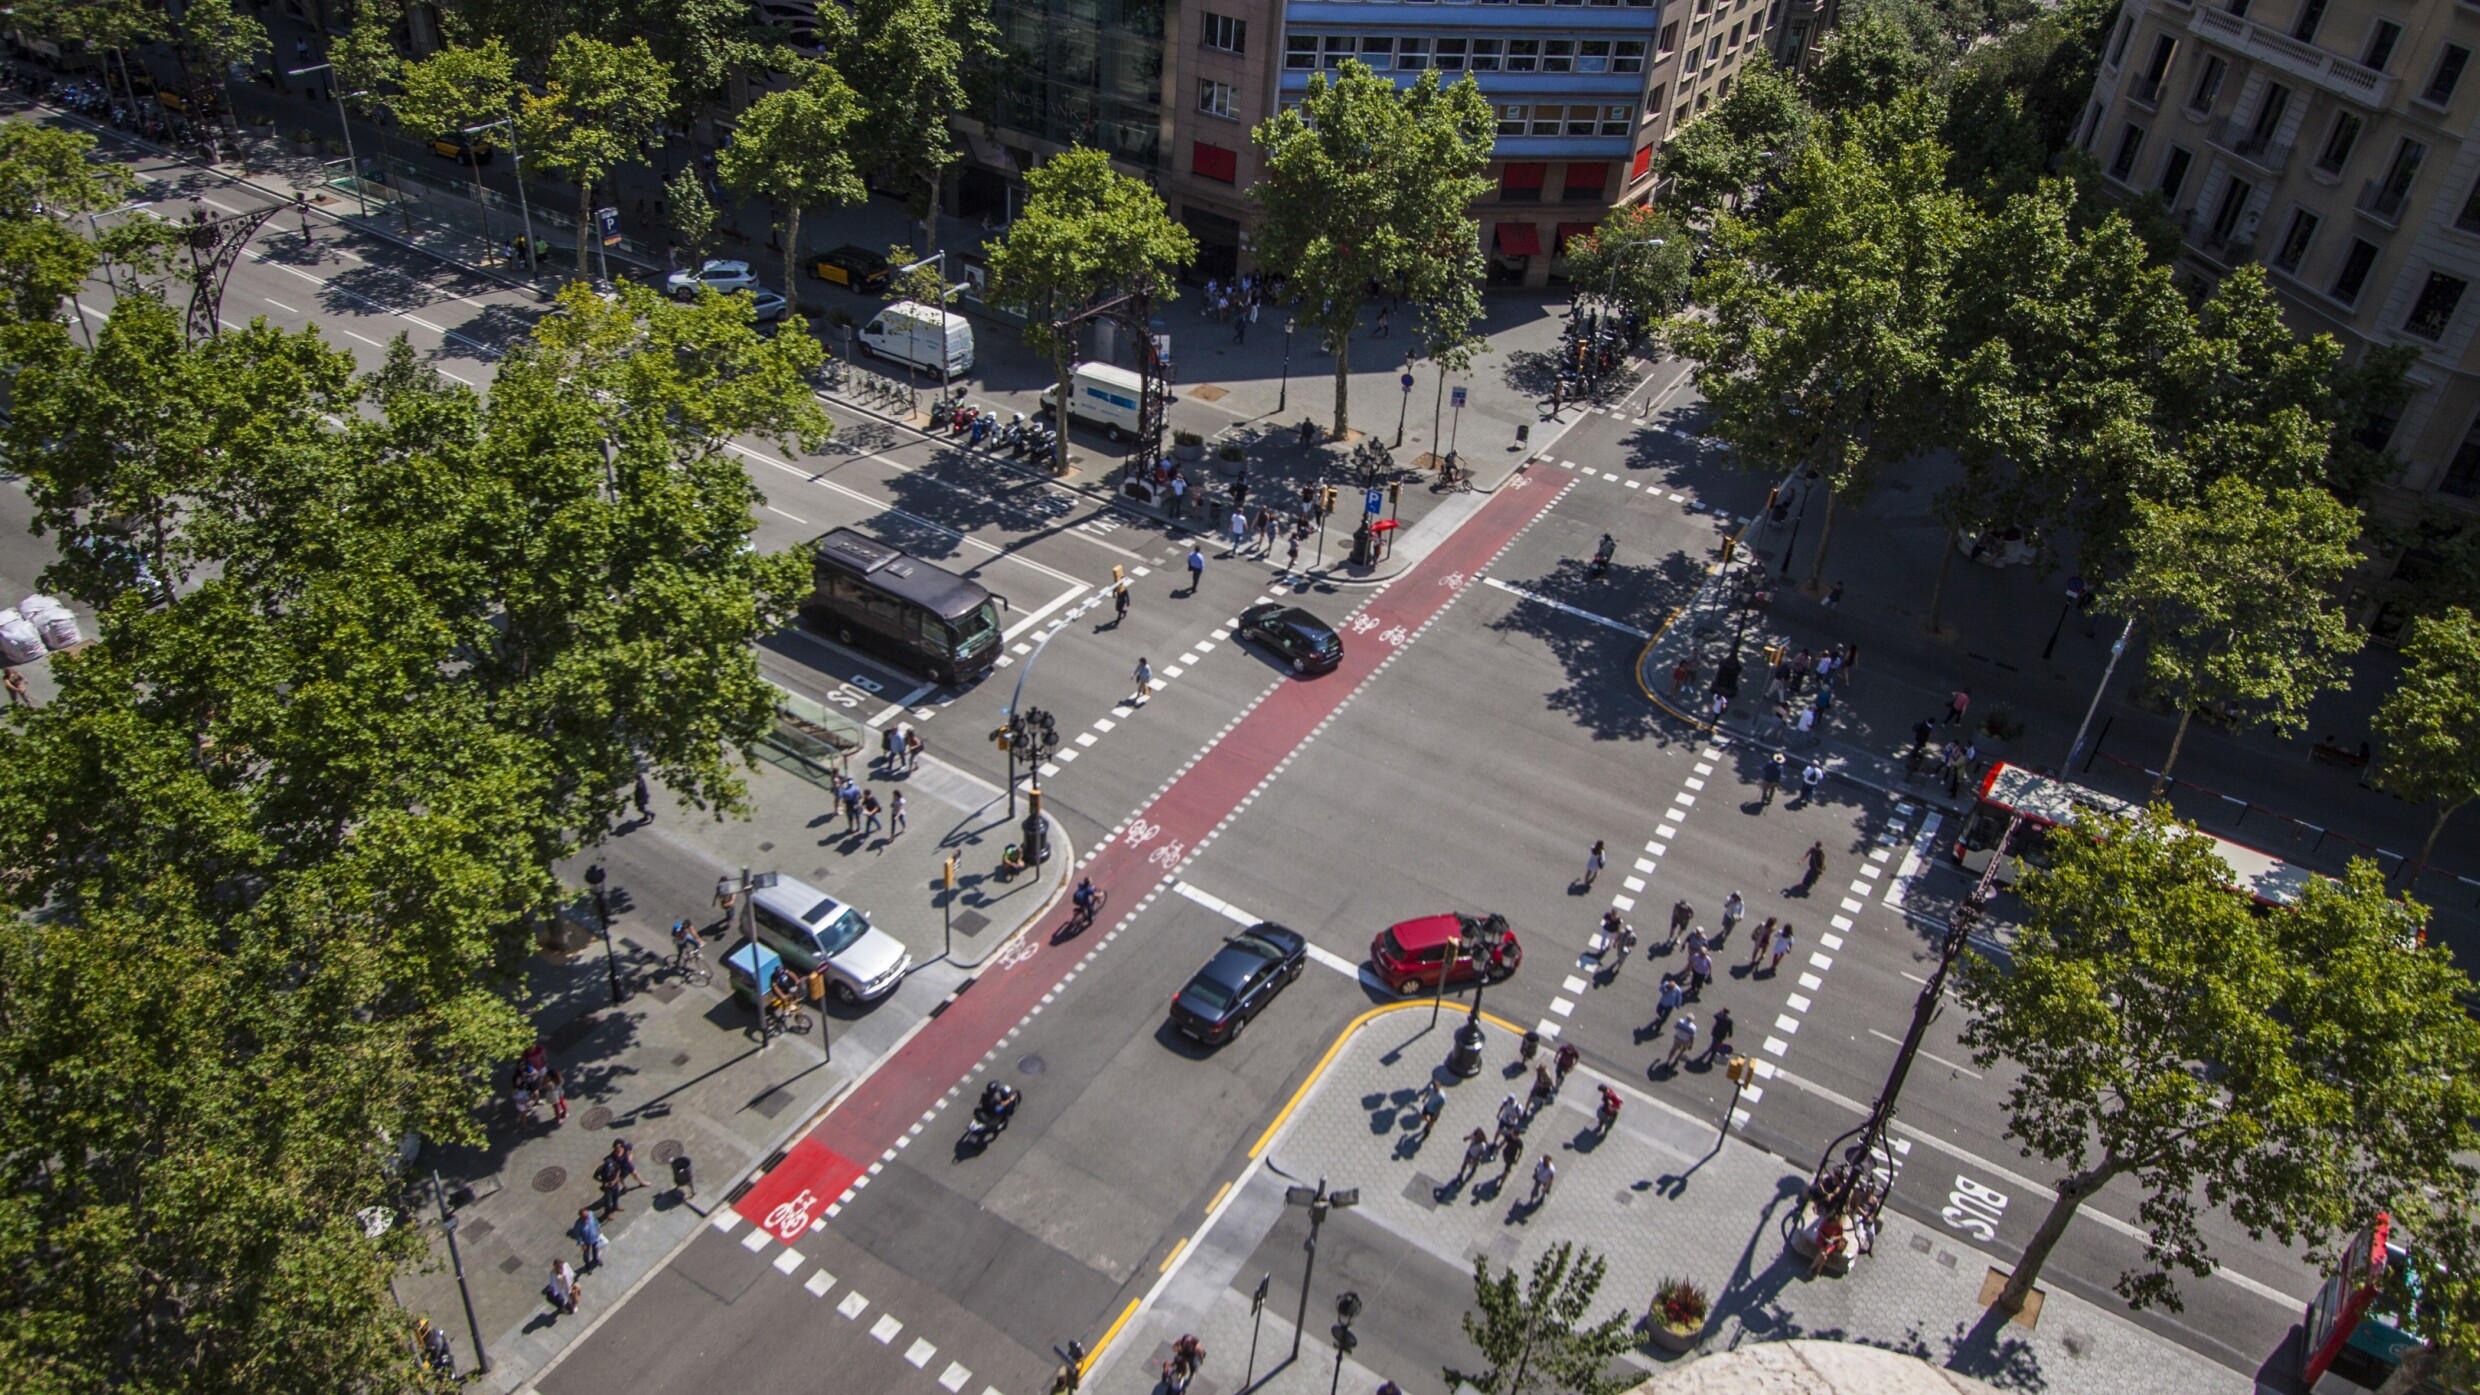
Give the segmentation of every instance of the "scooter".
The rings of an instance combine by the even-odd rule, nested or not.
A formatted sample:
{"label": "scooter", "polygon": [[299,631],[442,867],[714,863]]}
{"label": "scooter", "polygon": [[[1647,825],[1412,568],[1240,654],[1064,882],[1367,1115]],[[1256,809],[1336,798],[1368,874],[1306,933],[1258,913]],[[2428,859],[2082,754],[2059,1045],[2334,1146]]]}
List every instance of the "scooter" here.
{"label": "scooter", "polygon": [[1595,553],[1588,568],[1588,576],[1593,579],[1600,579],[1605,577],[1616,547],[1606,535]]}
{"label": "scooter", "polygon": [[965,429],[973,415],[973,409],[967,407],[960,398],[950,411],[948,425],[949,434],[959,434]]}
{"label": "scooter", "polygon": [[976,411],[968,425],[970,447],[978,449],[987,435],[994,429],[996,421],[995,413]]}
{"label": "scooter", "polygon": [[1014,1105],[1003,1111],[994,1112],[977,1104],[962,1140],[962,1146],[973,1148],[985,1147],[1006,1128],[1014,1110]]}

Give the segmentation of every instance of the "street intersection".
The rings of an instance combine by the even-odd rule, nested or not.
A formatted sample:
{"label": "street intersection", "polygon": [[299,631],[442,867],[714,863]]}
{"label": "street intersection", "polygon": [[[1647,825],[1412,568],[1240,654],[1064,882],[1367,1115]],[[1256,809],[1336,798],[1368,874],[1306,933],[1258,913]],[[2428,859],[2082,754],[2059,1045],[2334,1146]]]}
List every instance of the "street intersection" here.
{"label": "street intersection", "polygon": [[[1301,577],[1076,488],[1007,469],[833,397],[837,441],[813,458],[736,445],[766,500],[753,541],[770,552],[852,525],[977,578],[1009,599],[1007,666],[969,690],[939,689],[795,627],[762,648],[770,675],[875,727],[912,723],[937,759],[997,787],[1011,768],[989,739],[1016,691],[1058,715],[1065,742],[1039,774],[1046,806],[1112,902],[1094,928],[1070,938],[1051,914],[935,1006],[883,1061],[631,1292],[597,1295],[604,1308],[534,1381],[544,1391],[762,1381],[823,1368],[873,1389],[1037,1393],[1071,1339],[1128,1366],[1111,1334],[1146,1332],[1145,1305],[1352,1022],[1394,996],[1360,971],[1374,932],[1441,909],[1505,913],[1526,943],[1523,969],[1485,994],[1490,1018],[1580,1047],[1588,1070],[1764,1152],[1795,1174],[1864,1115],[1902,1036],[1961,878],[1941,852],[1953,814],[1905,794],[1837,780],[1804,807],[1756,801],[1757,751],[1674,722],[1636,683],[1645,642],[1696,600],[1723,545],[1764,505],[1765,487],[1695,435],[1696,402],[1680,363],[1658,362],[1612,410],[1568,413],[1504,479],[1430,507],[1400,559],[1365,582],[1340,569]],[[541,308],[532,295],[324,221],[307,239],[285,218],[262,230],[225,292],[225,321],[312,325],[373,368],[398,333],[441,372],[476,386]],[[2047,1168],[2004,1140],[2004,1075],[1971,1066],[1950,1011],[1933,1024],[1904,1098],[1895,1209],[1949,1246],[2003,1265],[2040,1218]],[[2312,1275],[2289,1253],[2207,1218],[2225,1274],[2184,1284],[2188,1311],[2132,1319],[2218,1367],[2275,1380]],[[1244,1039],[1205,1053],[1168,1031],[1161,1006],[1236,922],[1274,919],[1308,936],[1315,966]],[[1685,959],[1662,949],[1671,903],[1685,898],[1709,931],[1732,890],[1750,904],[1693,1013],[1730,1007],[1761,1081],[1738,1094],[1718,1069],[1654,1070],[1669,1034],[1653,1027],[1655,980]],[[2140,1248],[2130,1191],[2091,1202],[2046,1271],[2047,1285],[2122,1315],[2107,1289]],[[1267,597],[1303,604],[1345,635],[1344,668],[1306,680],[1232,636],[1232,617]],[[1403,1352],[1451,1357],[1469,1275],[1432,1264],[1384,1318]],[[1026,1091],[1022,1116],[985,1154],[955,1148],[973,1092],[997,1077]],[[141,157],[151,196],[233,206],[263,195]],[[1774,970],[1748,962],[1748,926],[1771,914],[1797,925],[1798,949]],[[1596,927],[1609,906],[1637,925],[1647,962],[1615,967]],[[1111,586],[1118,567],[1134,588],[1127,620],[1076,608]],[[31,581],[38,545],[20,534],[0,552],[0,574]],[[1611,848],[1610,868],[1588,889],[1579,874],[1597,838]],[[1602,534],[1619,543],[1607,578],[1584,567]],[[1800,853],[1823,843],[1826,874],[1802,888]],[[1470,1094],[1490,1087],[1508,1058],[1504,1032]],[[1133,705],[1131,670],[1143,656],[1159,689]],[[1446,1024],[1400,1049],[1443,1058]],[[1386,1370],[1410,1390],[1436,1388],[1434,1370]],[[1192,543],[1210,559],[1193,592],[1183,562]]]}

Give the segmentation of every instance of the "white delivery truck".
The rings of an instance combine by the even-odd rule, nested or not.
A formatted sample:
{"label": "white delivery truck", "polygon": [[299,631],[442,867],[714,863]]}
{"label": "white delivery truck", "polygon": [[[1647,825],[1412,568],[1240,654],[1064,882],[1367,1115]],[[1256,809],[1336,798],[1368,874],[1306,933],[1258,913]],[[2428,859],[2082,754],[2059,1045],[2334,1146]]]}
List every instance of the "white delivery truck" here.
{"label": "white delivery truck", "polygon": [[[1101,427],[1112,440],[1119,441],[1135,436],[1139,428],[1142,380],[1136,371],[1108,364],[1089,362],[1074,364],[1070,377],[1071,398],[1068,409],[1070,419]],[[1057,386],[1043,393],[1042,404],[1046,414],[1055,409]]]}
{"label": "white delivery truck", "polygon": [[975,343],[971,323],[962,314],[903,300],[886,306],[875,313],[857,337],[865,349],[881,357],[909,363],[937,373],[943,365],[950,378],[969,372],[975,362]]}

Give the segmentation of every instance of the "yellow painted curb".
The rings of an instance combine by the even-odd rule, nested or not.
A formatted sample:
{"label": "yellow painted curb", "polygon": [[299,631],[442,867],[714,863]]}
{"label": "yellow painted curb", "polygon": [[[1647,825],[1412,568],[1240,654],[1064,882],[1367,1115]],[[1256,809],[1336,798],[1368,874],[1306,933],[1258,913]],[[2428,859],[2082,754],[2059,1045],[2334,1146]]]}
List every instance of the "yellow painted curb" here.
{"label": "yellow painted curb", "polygon": [[[1644,679],[1643,666],[1655,646],[1672,625],[1685,613],[1686,605],[1674,609],[1647,641],[1634,664],[1634,676],[1640,690],[1649,701],[1673,718],[1708,733],[1716,733],[1719,729],[1716,723],[1707,719],[1681,712],[1664,700]],[[1753,519],[1731,537],[1731,551],[1735,554],[1742,550],[1747,533],[1754,524]],[[1720,571],[1718,563],[1708,565],[1707,573],[1709,580]]]}

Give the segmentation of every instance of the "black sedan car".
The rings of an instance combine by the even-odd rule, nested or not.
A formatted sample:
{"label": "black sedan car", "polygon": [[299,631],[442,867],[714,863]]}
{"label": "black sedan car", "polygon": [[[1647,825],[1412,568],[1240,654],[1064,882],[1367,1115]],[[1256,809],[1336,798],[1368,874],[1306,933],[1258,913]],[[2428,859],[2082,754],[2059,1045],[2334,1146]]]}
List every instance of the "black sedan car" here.
{"label": "black sedan car", "polygon": [[1256,640],[1290,663],[1296,673],[1322,673],[1334,670],[1342,661],[1343,647],[1339,634],[1324,622],[1299,607],[1272,602],[1255,605],[1239,615],[1238,632],[1244,638]]}
{"label": "black sedan car", "polygon": [[1265,921],[1227,939],[1214,957],[1193,976],[1170,1003],[1171,1023],[1184,1034],[1209,1046],[1237,1039],[1247,1024],[1287,985],[1299,976],[1306,962],[1304,937],[1290,929]]}

